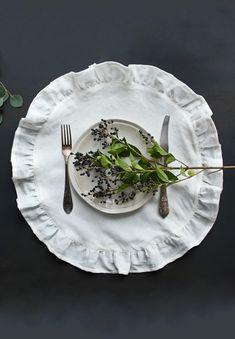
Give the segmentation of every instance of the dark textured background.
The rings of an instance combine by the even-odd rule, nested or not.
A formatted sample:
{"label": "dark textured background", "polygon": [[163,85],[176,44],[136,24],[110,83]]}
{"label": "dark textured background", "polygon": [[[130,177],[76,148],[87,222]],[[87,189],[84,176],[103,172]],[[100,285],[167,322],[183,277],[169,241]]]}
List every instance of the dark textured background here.
{"label": "dark textured background", "polygon": [[9,1],[0,2],[0,24],[1,32],[0,55],[0,78],[15,92],[19,92],[24,96],[25,106],[18,111],[6,106],[4,123],[0,128],[0,188],[1,210],[0,263],[0,335],[2,339],[15,338],[99,338],[104,339],[131,338],[182,338],[234,338],[233,330],[235,315],[235,250],[234,201],[235,173],[226,171],[219,215],[214,227],[200,246],[192,250],[182,258],[155,273],[135,274],[126,277],[113,275],[95,275],[83,272],[56,258],[34,235],[16,208],[14,188],[11,179],[10,153],[15,130],[21,117],[25,116],[30,103],[38,91],[55,78],[69,71],[79,71],[94,63],[109,60],[118,61],[125,64],[134,63],[152,64],[172,73],[206,98],[214,113],[214,118],[223,148],[224,161],[228,164],[235,163],[234,139],[235,117],[235,1],[166,1],[61,1]]}

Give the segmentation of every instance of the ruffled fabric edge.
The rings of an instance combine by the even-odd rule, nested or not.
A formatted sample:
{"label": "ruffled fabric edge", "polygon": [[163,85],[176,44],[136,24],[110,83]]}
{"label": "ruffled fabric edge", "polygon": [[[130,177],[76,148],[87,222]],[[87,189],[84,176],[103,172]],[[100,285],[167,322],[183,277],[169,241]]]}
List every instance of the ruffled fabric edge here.
{"label": "ruffled fabric edge", "polygon": [[118,273],[125,274],[139,272],[155,271],[180,257],[193,247],[199,245],[211,228],[217,217],[220,197],[223,185],[223,173],[219,172],[210,176],[203,174],[199,194],[194,213],[188,224],[183,227],[180,232],[164,239],[155,239],[144,248],[139,250],[121,251],[88,248],[81,243],[69,238],[54,222],[46,212],[37,193],[33,157],[35,141],[42,127],[46,122],[53,109],[72,94],[75,88],[83,91],[100,84],[114,82],[127,85],[136,84],[148,87],[167,97],[184,110],[191,122],[197,138],[203,165],[209,164],[222,165],[222,154],[216,129],[211,117],[212,113],[204,98],[194,92],[186,85],[172,75],[154,66],[144,65],[131,65],[127,66],[114,62],[103,62],[105,63],[91,65],[88,69],[77,73],[71,72],[53,81],[38,94],[30,105],[26,118],[21,119],[15,134],[11,156],[13,174],[12,178],[17,192],[17,206],[37,237],[44,242],[50,251],[63,260],[86,271],[97,273]]}

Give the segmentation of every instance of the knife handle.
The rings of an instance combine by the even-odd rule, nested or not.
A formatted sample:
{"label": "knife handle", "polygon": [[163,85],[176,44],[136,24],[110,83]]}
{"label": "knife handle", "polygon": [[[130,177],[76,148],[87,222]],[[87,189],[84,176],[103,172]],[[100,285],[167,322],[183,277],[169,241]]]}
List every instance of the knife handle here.
{"label": "knife handle", "polygon": [[160,196],[159,209],[159,213],[164,219],[169,213],[169,207],[167,193],[167,189],[165,185],[164,185],[160,187]]}

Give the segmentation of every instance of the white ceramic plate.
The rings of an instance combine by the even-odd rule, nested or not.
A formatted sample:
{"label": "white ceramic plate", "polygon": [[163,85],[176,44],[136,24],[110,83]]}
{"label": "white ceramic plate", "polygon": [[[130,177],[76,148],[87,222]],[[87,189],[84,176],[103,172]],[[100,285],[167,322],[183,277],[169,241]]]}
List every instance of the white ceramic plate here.
{"label": "white ceramic plate", "polygon": [[[137,193],[134,199],[122,204],[118,205],[114,202],[115,198],[114,197],[107,199],[105,204],[100,204],[100,199],[89,196],[84,197],[81,193],[86,193],[96,184],[90,180],[92,179],[85,176],[80,176],[78,172],[73,164],[74,156],[70,156],[69,165],[70,180],[74,189],[79,195],[82,199],[86,201],[88,204],[102,212],[113,214],[124,213],[134,211],[142,206],[152,197],[151,193],[147,194],[141,192]],[[146,152],[146,146],[144,140],[140,137],[139,132],[140,129],[144,131],[144,129],[136,124],[129,121],[124,120],[120,119],[106,119],[109,120],[113,120],[113,126],[118,128],[120,137],[126,137],[127,141],[132,144],[139,148],[144,155]],[[91,129],[97,127],[100,122],[97,122],[83,133],[76,142],[71,152],[75,154],[78,152],[85,153],[91,150],[95,150],[101,148],[100,143],[93,141],[93,137],[91,134]]]}

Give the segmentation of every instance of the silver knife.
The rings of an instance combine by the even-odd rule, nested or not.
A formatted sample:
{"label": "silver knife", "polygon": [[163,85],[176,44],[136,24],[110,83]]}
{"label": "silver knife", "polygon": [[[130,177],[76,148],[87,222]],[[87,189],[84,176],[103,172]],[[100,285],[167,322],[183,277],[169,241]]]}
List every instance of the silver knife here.
{"label": "silver knife", "polygon": [[[164,219],[169,213],[169,207],[167,193],[167,189],[165,185],[164,185],[160,187],[160,194],[159,209],[159,213]],[[164,119],[161,131],[160,140],[160,145],[164,150],[168,152],[169,147],[168,140],[168,133],[170,116],[168,115],[166,115]],[[165,164],[164,160],[163,159],[163,164]]]}

